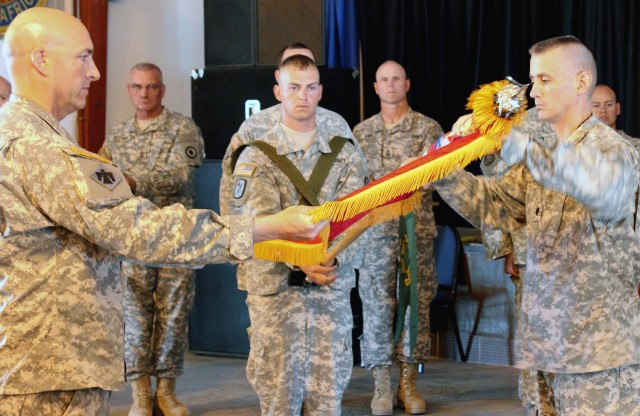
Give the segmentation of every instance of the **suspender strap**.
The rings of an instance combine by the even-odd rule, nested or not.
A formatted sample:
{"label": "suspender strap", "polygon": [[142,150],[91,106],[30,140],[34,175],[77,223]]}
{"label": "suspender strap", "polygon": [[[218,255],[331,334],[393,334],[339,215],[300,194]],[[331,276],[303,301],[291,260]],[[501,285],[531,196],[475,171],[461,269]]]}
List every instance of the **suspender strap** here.
{"label": "suspender strap", "polygon": [[320,156],[308,181],[309,185],[317,196],[328,175],[338,155],[346,143],[346,142],[351,140],[340,136],[334,136],[329,143],[331,149],[331,153],[324,153]]}
{"label": "suspender strap", "polygon": [[273,146],[261,141],[255,141],[241,145],[232,155],[232,170],[235,170],[235,166],[238,158],[246,146],[255,146],[271,159],[285,174],[301,194],[302,198],[301,204],[316,206],[320,205],[317,196],[329,173],[333,164],[342,148],[350,139],[338,136],[335,136],[330,142],[331,153],[322,154],[319,158],[308,182],[295,166],[286,156],[278,155],[276,150]]}

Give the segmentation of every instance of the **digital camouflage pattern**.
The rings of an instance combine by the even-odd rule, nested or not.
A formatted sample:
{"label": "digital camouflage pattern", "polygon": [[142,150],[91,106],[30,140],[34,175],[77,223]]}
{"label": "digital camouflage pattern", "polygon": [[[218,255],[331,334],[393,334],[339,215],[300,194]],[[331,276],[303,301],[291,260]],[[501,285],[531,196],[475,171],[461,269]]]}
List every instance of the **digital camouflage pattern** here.
{"label": "digital camouflage pattern", "polygon": [[[250,351],[247,367],[247,378],[259,396],[262,415],[340,415],[342,396],[350,380],[353,364],[352,337],[351,333],[353,325],[349,293],[347,289],[336,289],[319,286],[307,288],[289,288],[269,296],[248,294],[247,299],[251,322]],[[342,270],[338,279],[345,278]]]}
{"label": "digital camouflage pattern", "polygon": [[[393,335],[393,323],[396,306],[396,293],[399,247],[399,220],[395,219],[372,227],[364,235],[364,259],[359,278],[359,292],[363,307],[363,332],[361,340],[362,366],[369,369],[378,366],[392,364],[394,354]],[[444,132],[436,121],[417,112],[409,111],[400,122],[388,130],[380,113],[356,125],[353,132],[360,144],[368,165],[370,179],[375,180],[400,167],[408,158],[422,155]],[[430,351],[430,330],[429,305],[437,290],[433,252],[433,240],[437,234],[433,215],[431,191],[425,191],[421,208],[416,208],[416,228],[418,260],[418,293],[419,301],[417,341],[413,359],[417,362],[426,362]],[[402,362],[409,362],[409,331],[404,331],[402,341],[396,347],[396,358]],[[409,312],[408,310],[404,327],[408,327]]]}
{"label": "digital camouflage pattern", "polygon": [[546,416],[579,415],[584,416],[600,416],[604,415],[619,416],[636,416],[640,414],[640,365],[624,366],[596,372],[568,374],[537,372],[538,390],[540,400],[538,404],[539,415]]}
{"label": "digital camouflage pattern", "polygon": [[[128,379],[133,380],[145,374],[173,378],[183,374],[184,353],[187,347],[187,324],[194,297],[194,272],[188,269],[147,267],[124,262],[122,266],[122,274],[125,285],[124,311],[125,315],[125,357]],[[195,196],[194,182],[195,170],[204,160],[204,142],[199,129],[192,119],[165,108],[145,130],[138,129],[135,116],[117,125],[110,130],[100,153],[111,160],[136,180],[136,194],[150,200],[162,208],[178,202],[188,208],[192,208]]]}
{"label": "digital camouflage pattern", "polygon": [[[0,396],[0,414],[4,416],[29,416],[33,415],[60,416],[108,416],[109,412],[109,392],[101,389],[94,388],[92,389],[87,389],[64,391],[59,390],[33,394],[7,395]],[[30,413],[25,413],[27,408]]]}
{"label": "digital camouflage pattern", "polygon": [[[273,106],[254,114],[242,123],[238,131],[233,136],[222,160],[222,175],[220,187],[220,207],[222,215],[227,215],[229,208],[233,209],[232,194],[233,183],[231,161],[231,157],[234,151],[241,145],[258,139],[264,136],[275,128],[281,120],[281,115],[280,104]],[[320,126],[324,126],[331,136],[339,136],[354,139],[353,134],[349,126],[342,116],[334,112],[317,106],[316,113],[316,125]],[[357,151],[362,155],[359,145],[356,143]],[[362,159],[364,162],[364,155]]]}
{"label": "digital camouflage pattern", "polygon": [[200,130],[191,118],[164,108],[161,114],[144,130],[137,128],[135,116],[111,128],[99,153],[117,164],[121,170],[136,180],[136,194],[150,200],[161,208],[177,202],[189,208],[193,207],[194,197],[194,182],[195,168],[201,165],[204,158],[204,143]]}
{"label": "digital camouflage pattern", "polygon": [[[350,305],[350,290],[355,284],[353,261],[359,249],[357,240],[338,256],[340,265],[337,280],[328,287],[315,286],[310,288],[289,287],[287,283],[291,265],[255,259],[239,264],[237,272],[239,288],[248,292],[247,302],[251,320],[251,345],[247,368],[248,378],[260,398],[263,414],[299,414],[302,403],[309,414],[340,415],[340,402],[350,377],[353,360],[351,345],[352,315]],[[238,213],[257,217],[277,212],[300,203],[300,195],[288,178],[268,157],[255,147],[248,147],[241,152],[234,174],[234,210]],[[274,147],[279,155],[285,155],[307,180],[321,154],[330,152],[329,141],[333,136],[333,125],[318,124],[315,137],[307,151],[287,138],[280,124],[260,139]],[[353,144],[347,142],[339,154],[318,195],[321,204],[342,197],[364,185],[365,167]]]}
{"label": "digital camouflage pattern", "polygon": [[552,137],[533,131],[527,144],[524,162],[508,170],[503,177],[490,180],[460,171],[436,183],[439,193],[453,207],[473,224],[484,223],[508,231],[527,225],[527,268],[522,290],[522,312],[518,323],[515,346],[517,367],[556,373],[586,373],[640,363],[640,313],[637,290],[639,277],[634,269],[638,248],[634,217],[636,210],[635,194],[638,188],[638,153],[614,131],[604,125],[592,116],[576,129],[566,141],[559,143]]}
{"label": "digital camouflage pattern", "polygon": [[201,265],[228,261],[231,254],[236,261],[249,258],[253,253],[252,219],[236,217],[225,219],[209,211],[188,211],[179,205],[159,209],[147,200],[133,197],[119,169],[97,155],[83,150],[51,115],[33,102],[14,95],[0,110],[0,211],[1,215],[0,272],[4,279],[0,300],[0,375],[0,395],[25,394],[56,390],[74,390],[95,387],[107,390],[119,389],[124,381],[122,304],[119,257],[132,259],[140,262]]}

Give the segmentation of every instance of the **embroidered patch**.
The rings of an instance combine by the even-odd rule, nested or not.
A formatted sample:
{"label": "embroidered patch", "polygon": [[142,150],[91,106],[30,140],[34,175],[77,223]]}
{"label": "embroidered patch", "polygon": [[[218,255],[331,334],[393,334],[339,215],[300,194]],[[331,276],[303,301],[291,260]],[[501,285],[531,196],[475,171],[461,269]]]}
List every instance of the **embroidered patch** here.
{"label": "embroidered patch", "polygon": [[185,149],[185,154],[188,158],[193,159],[195,159],[198,155],[198,153],[195,147],[191,146],[187,146]]}
{"label": "embroidered patch", "polygon": [[247,180],[243,179],[238,179],[235,181],[234,188],[233,197],[234,199],[238,199],[242,198],[246,189]]}
{"label": "embroidered patch", "polygon": [[484,165],[487,166],[491,165],[495,160],[495,155],[491,154],[487,154],[489,155],[485,155],[483,161]]}
{"label": "embroidered patch", "polygon": [[234,176],[244,176],[251,177],[254,175],[256,168],[257,170],[257,165],[255,164],[250,163],[244,164],[238,164],[235,169],[234,174]]}
{"label": "embroidered patch", "polygon": [[116,187],[118,183],[122,180],[122,176],[117,172],[113,171],[111,167],[104,164],[100,163],[93,172],[90,176],[92,179],[105,187],[110,190]]}

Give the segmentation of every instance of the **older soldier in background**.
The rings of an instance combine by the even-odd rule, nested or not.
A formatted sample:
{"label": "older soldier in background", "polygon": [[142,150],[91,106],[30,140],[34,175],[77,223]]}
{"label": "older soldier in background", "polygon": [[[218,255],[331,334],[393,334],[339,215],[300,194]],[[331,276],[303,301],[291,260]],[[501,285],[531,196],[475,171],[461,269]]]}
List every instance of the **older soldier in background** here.
{"label": "older soldier in background", "polygon": [[[2,214],[0,246],[0,275],[2,279],[0,302],[0,413],[4,416],[33,415],[107,415],[109,391],[119,389],[124,381],[123,323],[119,256],[142,262],[201,265],[248,258],[252,253],[253,241],[276,238],[312,238],[324,224],[313,225],[301,207],[273,216],[253,220],[247,217],[222,218],[207,210],[188,211],[178,204],[160,210],[146,199],[134,197],[120,170],[106,159],[81,149],[58,122],[68,115],[85,107],[90,84],[101,76],[93,61],[93,46],[88,31],[77,18],[56,9],[37,7],[21,12],[9,26],[4,38],[3,55],[13,82],[14,94],[0,112],[0,210]],[[315,276],[320,283],[331,282],[331,277]]]}
{"label": "older soldier in background", "polygon": [[[165,414],[179,416],[190,414],[188,409],[177,400],[175,394],[175,380],[183,373],[184,357],[187,345],[187,324],[194,297],[194,271],[186,268],[166,267],[151,267],[124,261],[122,271],[125,288],[125,355],[128,380],[132,383],[133,403],[130,416],[151,415],[154,405]],[[200,166],[204,157],[204,143],[199,129],[192,119],[167,109],[161,104],[166,90],[160,68],[151,63],[139,63],[132,67],[129,74],[128,92],[136,115],[111,129],[99,154],[110,159],[133,180],[134,193],[150,200],[160,208],[178,203],[192,209],[195,197],[194,184],[195,169]],[[150,375],[158,378],[155,397],[151,392]]]}
{"label": "older soldier in background", "polygon": [[636,193],[638,186],[638,154],[632,146],[591,114],[591,95],[596,81],[596,64],[590,51],[574,36],[563,36],[542,41],[532,46],[530,72],[533,83],[531,95],[535,100],[539,118],[551,126],[553,134],[515,128],[504,143],[500,156],[509,164],[515,164],[501,178],[487,179],[461,171],[435,184],[439,193],[450,205],[474,224],[484,223],[508,232],[526,225],[527,235],[527,267],[522,290],[522,308],[515,341],[516,366],[537,372],[537,409],[541,415],[631,415],[640,412],[640,310],[637,293],[638,277],[634,266],[638,255]]}
{"label": "older soldier in background", "polygon": [[[263,136],[278,125],[281,120],[280,104],[276,104],[253,115],[242,123],[238,131],[232,137],[222,162],[222,174],[219,199],[221,213],[226,214],[229,207],[233,207],[232,189],[233,185],[231,162],[231,156],[236,149],[243,144],[257,139]],[[342,116],[334,112],[318,106],[316,113],[318,123],[328,128],[331,134],[348,138],[354,138],[349,126]],[[303,43],[297,42],[284,47],[280,52],[278,58],[278,64],[282,63],[286,58],[297,54],[309,57],[314,60],[313,52]],[[279,70],[277,68],[274,75],[277,83]]]}
{"label": "older soldier in background", "polygon": [[[395,356],[401,364],[401,376],[397,395],[406,412],[410,414],[426,413],[426,404],[416,389],[418,363],[427,362],[430,350],[430,328],[429,305],[438,289],[434,271],[433,240],[436,235],[435,221],[433,216],[431,191],[420,191],[424,194],[422,207],[416,210],[416,231],[418,250],[418,261],[419,323],[416,346],[412,362],[409,351],[409,332],[405,331],[394,355],[393,334],[393,322],[396,306],[396,290],[398,266],[399,240],[399,220],[394,220],[369,228],[362,243],[366,245],[363,265],[360,269],[359,292],[363,307],[363,332],[361,342],[362,366],[373,370],[375,389],[371,407],[374,415],[392,415],[393,407],[389,370]],[[387,61],[378,68],[374,88],[380,99],[381,112],[354,127],[354,134],[361,145],[368,165],[370,178],[375,180],[400,167],[406,159],[423,154],[444,132],[436,121],[410,109],[407,99],[410,83],[402,66],[395,61]]]}
{"label": "older soldier in background", "polygon": [[[301,268],[307,277],[296,279],[291,265],[260,260],[248,261],[239,265],[237,273],[239,288],[247,291],[247,303],[251,322],[250,351],[247,367],[247,377],[260,399],[262,415],[340,415],[341,399],[350,379],[353,363],[351,344],[352,316],[350,305],[350,292],[355,283],[352,262],[357,246],[353,245],[339,255],[339,261],[329,264]],[[275,156],[286,159],[308,181],[315,167],[330,154],[336,155],[317,194],[318,203],[322,203],[342,197],[364,185],[364,167],[353,143],[344,138],[335,138],[331,123],[322,124],[316,115],[316,109],[322,95],[318,69],[310,58],[302,55],[292,55],[280,64],[275,96],[280,102],[280,122],[259,140],[272,148],[273,156],[255,146],[249,146],[242,151],[235,167],[233,203],[236,211],[257,216],[275,212],[304,202],[298,184],[289,179],[284,162]],[[312,285],[318,272],[337,273],[338,277],[330,287]],[[340,150],[332,150],[333,139],[343,144]]]}
{"label": "older soldier in background", "polygon": [[600,84],[595,87],[591,100],[591,105],[592,113],[607,125],[618,132],[623,137],[627,139],[638,149],[640,149],[640,139],[632,137],[620,129],[617,129],[617,119],[621,112],[621,107],[617,99],[615,91],[610,87],[604,84]]}
{"label": "older soldier in background", "polygon": [[0,77],[0,107],[2,107],[9,99],[12,90],[10,82],[5,78],[1,76]]}

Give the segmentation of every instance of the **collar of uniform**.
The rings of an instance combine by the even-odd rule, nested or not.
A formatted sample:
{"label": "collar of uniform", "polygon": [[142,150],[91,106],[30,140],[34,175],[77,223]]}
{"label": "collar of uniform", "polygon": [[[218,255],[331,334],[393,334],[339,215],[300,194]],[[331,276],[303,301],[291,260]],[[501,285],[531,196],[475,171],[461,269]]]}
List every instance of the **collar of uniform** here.
{"label": "collar of uniform", "polygon": [[[154,120],[144,131],[145,132],[164,130],[166,121],[169,113],[169,110],[165,107],[163,107],[163,110]],[[129,119],[128,128],[129,132],[138,133],[140,132],[137,127],[135,114],[131,119]]]}
{"label": "collar of uniform", "polygon": [[[398,131],[406,132],[412,130],[412,117],[409,115],[413,112],[411,108],[409,108],[408,112],[404,115],[400,121],[390,130],[391,132]],[[376,115],[375,120],[375,131],[380,132],[386,130],[386,126],[381,112]]]}
{"label": "collar of uniform", "polygon": [[[259,140],[265,141],[273,146],[279,155],[283,155],[305,150],[298,145],[290,141],[289,140],[278,122],[276,126],[272,131],[272,132]],[[321,153],[330,153],[331,149],[328,143],[333,136],[328,132],[328,128],[323,125],[316,125],[316,134],[315,139],[311,144],[310,148],[316,145]],[[269,139],[272,138],[273,142]]]}
{"label": "collar of uniform", "polygon": [[53,117],[53,115],[48,112],[36,103],[30,100],[12,93],[9,101],[34,113],[49,125],[59,135],[65,138],[74,144],[77,144],[77,141],[73,139],[60,123],[60,122]]}
{"label": "collar of uniform", "polygon": [[568,138],[568,142],[576,144],[582,141],[589,131],[599,124],[602,124],[600,120],[596,116],[592,114],[589,118],[582,123]]}

